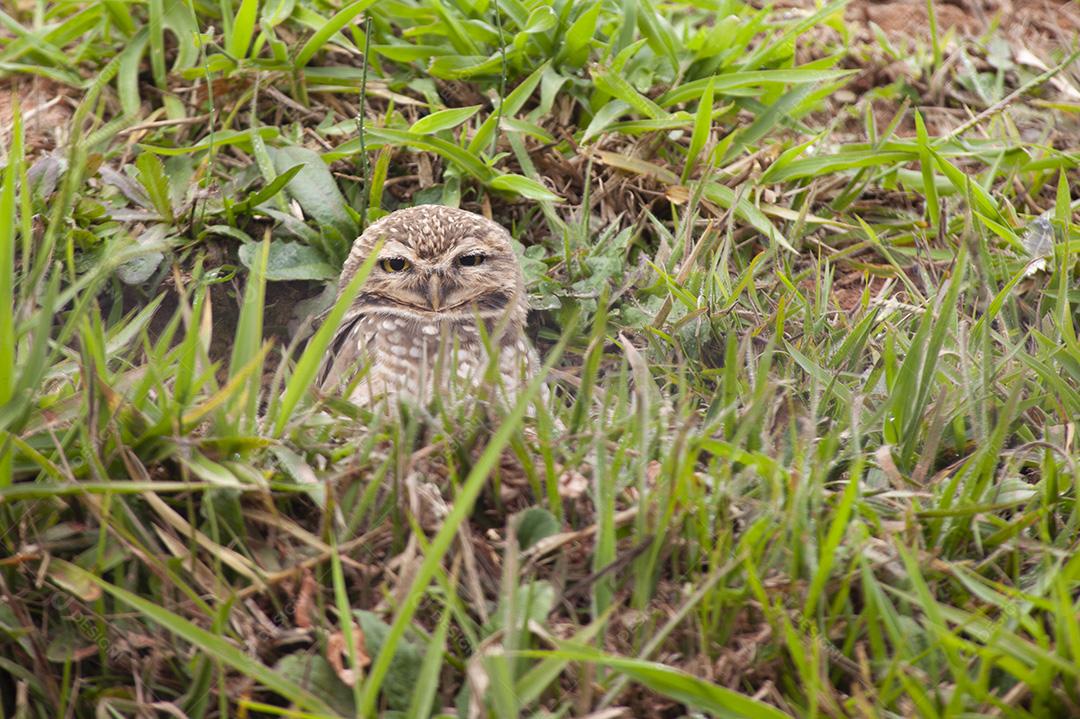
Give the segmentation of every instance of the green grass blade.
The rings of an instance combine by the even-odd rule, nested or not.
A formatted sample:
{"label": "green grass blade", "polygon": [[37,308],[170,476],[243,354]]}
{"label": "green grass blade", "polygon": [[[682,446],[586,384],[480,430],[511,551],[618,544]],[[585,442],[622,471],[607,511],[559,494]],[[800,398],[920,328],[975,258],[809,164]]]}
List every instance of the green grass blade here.
{"label": "green grass blade", "polygon": [[937,196],[934,163],[930,150],[930,140],[921,113],[916,111],[915,119],[919,151],[920,167],[923,179],[924,191],[926,195],[925,202],[930,224],[930,230],[936,231],[940,221],[940,209]]}
{"label": "green grass blade", "polygon": [[226,50],[236,61],[245,59],[253,37],[258,8],[258,0],[243,0],[232,24],[231,32],[226,43]]}
{"label": "green grass blade", "polygon": [[664,109],[632,87],[619,73],[597,68],[593,71],[592,76],[597,88],[624,102],[641,114],[652,119],[661,119],[666,118],[668,114]]}
{"label": "green grass blade", "polygon": [[446,642],[452,614],[450,610],[446,609],[428,643],[424,654],[424,658],[416,684],[417,689],[412,696],[406,715],[407,719],[428,719],[431,715],[446,646]]}
{"label": "green grass blade", "polygon": [[94,575],[73,564],[65,563],[68,572],[82,582],[95,585],[126,605],[131,607],[163,628],[190,643],[201,652],[225,664],[234,668],[303,708],[333,716],[337,715],[324,701],[246,654],[221,637],[197,626],[186,619],[142,597]]}
{"label": "green grass blade", "polygon": [[148,0],[148,20],[151,69],[154,82],[159,88],[165,88],[167,81],[167,72],[165,62],[164,24],[164,0]]}
{"label": "green grass blade", "polygon": [[734,691],[706,681],[674,668],[658,663],[609,655],[590,648],[564,644],[556,651],[521,651],[522,656],[578,661],[608,667],[626,675],[653,691],[711,715],[728,719],[786,719],[790,716],[774,707]]}
{"label": "green grass blade", "polygon": [[157,156],[149,152],[142,152],[136,160],[139,180],[147,194],[153,207],[157,210],[163,220],[170,222],[174,221],[174,216],[169,193],[169,188],[163,164]]}
{"label": "green grass blade", "polygon": [[512,411],[501,423],[455,495],[452,507],[430,545],[396,614],[380,654],[371,667],[365,685],[358,716],[374,718],[376,700],[396,649],[419,606],[420,600],[437,571],[461,526],[471,512],[476,499],[515,432],[519,431],[522,421],[533,401],[539,394],[548,373],[565,348],[574,325],[573,319],[567,331],[550,353],[541,371],[517,397]]}
{"label": "green grass blade", "polygon": [[[236,377],[261,351],[263,332],[263,319],[266,291],[266,273],[270,247],[270,239],[268,231],[263,241],[259,246],[254,264],[248,277],[235,333],[229,368],[230,377]],[[251,370],[251,376],[246,390],[236,395],[231,409],[242,408],[241,418],[245,426],[252,426],[258,411],[258,399],[262,383],[261,366]]]}
{"label": "green grass blade", "polygon": [[280,436],[301,399],[307,395],[316,377],[321,364],[335,333],[349,310],[376,261],[381,244],[381,240],[359,269],[354,277],[346,287],[342,289],[336,302],[315,334],[306,346],[286,387],[275,418],[269,418],[274,422],[273,435]]}
{"label": "green grass blade", "polygon": [[446,109],[434,112],[418,120],[409,128],[408,132],[418,134],[432,134],[451,129],[465,122],[481,108],[480,104],[467,107]]}
{"label": "green grass blade", "polygon": [[302,69],[326,43],[348,23],[367,8],[374,4],[375,0],[356,0],[343,7],[322,25],[315,33],[302,47],[296,57],[294,64],[295,69]]}
{"label": "green grass blade", "polygon": [[714,91],[712,81],[707,86],[699,102],[690,143],[687,151],[686,162],[680,179],[684,185],[691,175],[695,166],[699,163],[701,154],[709,137],[712,126],[712,118]]}
{"label": "green grass blade", "polygon": [[[0,189],[0,406],[6,405],[13,397],[16,382],[15,369],[16,354],[14,312],[16,304],[15,276],[15,230],[19,225],[16,218],[15,195],[16,185],[23,154],[23,132],[20,109],[17,100],[12,103],[12,120],[11,143]],[[8,487],[12,480],[12,463],[13,447],[9,441],[0,441],[0,488]]]}

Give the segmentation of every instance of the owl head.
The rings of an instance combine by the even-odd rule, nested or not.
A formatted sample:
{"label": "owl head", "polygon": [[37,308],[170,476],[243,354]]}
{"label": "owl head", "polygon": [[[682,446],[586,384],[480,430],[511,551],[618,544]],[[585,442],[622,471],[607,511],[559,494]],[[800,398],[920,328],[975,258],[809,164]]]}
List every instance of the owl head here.
{"label": "owl head", "polygon": [[419,319],[464,320],[479,317],[494,319],[524,307],[523,276],[506,229],[477,214],[447,206],[421,205],[391,213],[370,225],[355,242],[342,271],[339,291],[349,283],[361,265],[379,245],[376,261],[354,305],[357,310],[382,312]]}

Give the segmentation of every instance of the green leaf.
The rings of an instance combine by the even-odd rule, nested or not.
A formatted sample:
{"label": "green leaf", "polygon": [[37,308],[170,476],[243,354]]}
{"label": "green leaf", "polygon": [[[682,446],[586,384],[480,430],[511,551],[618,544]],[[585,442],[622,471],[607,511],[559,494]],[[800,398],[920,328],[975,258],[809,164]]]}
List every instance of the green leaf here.
{"label": "green leaf", "polygon": [[681,181],[684,185],[690,176],[708,139],[712,124],[712,114],[714,94],[713,89],[713,84],[710,82],[700,100],[696,115],[690,144],[687,153],[687,157],[684,169],[681,176]]}
{"label": "green leaf", "polygon": [[[431,62],[428,68],[428,73],[436,78],[450,80],[461,80],[470,78],[480,75],[495,75],[501,70],[503,63],[503,57],[501,53],[495,53],[489,56],[457,55],[442,55]],[[517,51],[512,50],[507,52],[507,61],[516,58]]]}
{"label": "green leaf", "polygon": [[[15,229],[18,225],[15,209],[15,192],[20,166],[23,160],[23,127],[19,105],[16,98],[12,103],[12,119],[11,144],[0,190],[0,407],[6,406],[13,397],[16,381],[16,342],[14,309],[17,305],[15,289]],[[13,450],[10,442],[0,438],[0,490],[12,482],[12,460]]]}
{"label": "green leaf", "polygon": [[[388,128],[371,128],[366,131],[366,148],[372,150],[390,144],[417,150],[425,150],[434,152],[481,182],[489,183],[497,174],[472,152],[436,136],[424,135]],[[359,150],[360,145],[358,139],[346,142],[324,155],[327,161],[333,161],[353,154]]]}
{"label": "green leaf", "polygon": [[234,207],[235,212],[246,212],[271,199],[281,191],[289,181],[304,168],[305,164],[297,164],[278,174],[262,188],[252,193],[241,203]]}
{"label": "green leaf", "polygon": [[640,93],[627,82],[621,74],[594,66],[592,73],[592,78],[599,89],[617,98],[647,117],[654,119],[666,118],[668,114],[662,107]]}
{"label": "green leaf", "polygon": [[369,50],[395,62],[405,63],[414,62],[448,54],[452,51],[442,46],[405,44],[401,45],[378,45],[372,44]]}
{"label": "green leaf", "polygon": [[175,219],[171,205],[169,185],[165,175],[163,164],[158,157],[150,152],[142,152],[136,160],[136,165],[139,180],[152,204],[162,218],[171,222]]}
{"label": "green leaf", "polygon": [[734,691],[691,675],[682,671],[659,663],[609,655],[588,647],[563,644],[556,651],[524,651],[519,654],[529,657],[569,659],[607,667],[627,675],[652,691],[714,716],[733,719],[789,719],[789,715],[769,705]]}
{"label": "green leaf", "polygon": [[853,508],[859,495],[859,486],[862,475],[862,462],[860,456],[853,464],[847,478],[847,484],[830,522],[824,544],[821,548],[817,569],[811,582],[803,608],[803,617],[816,617],[817,606],[831,573],[841,543],[847,531]]}
{"label": "green leaf", "polygon": [[[267,281],[317,280],[329,280],[337,277],[339,273],[322,256],[315,248],[293,241],[275,239],[270,243],[265,275]],[[254,266],[256,259],[255,255],[262,246],[256,243],[248,243],[241,246],[238,252],[240,261],[250,269]]]}
{"label": "green leaf", "polygon": [[338,716],[355,716],[355,708],[351,690],[339,678],[326,659],[319,655],[296,651],[283,657],[274,664],[273,671],[288,680],[318,696],[322,697],[336,709]]}
{"label": "green leaf", "polygon": [[348,243],[342,250],[342,261],[359,229],[346,208],[346,202],[326,164],[318,153],[304,147],[290,146],[283,148],[267,148],[277,171],[282,174],[298,164],[304,166],[286,185],[286,190],[300,205],[306,215],[320,225],[326,225],[336,230]]}
{"label": "green leaf", "polygon": [[849,151],[833,155],[804,158],[783,162],[779,159],[765,171],[760,180],[763,184],[779,183],[789,180],[820,176],[865,167],[884,167],[916,160],[916,153],[910,152],[865,150],[863,151]]}
{"label": "green leaf", "polygon": [[165,256],[161,250],[166,247],[164,240],[169,227],[163,224],[155,224],[142,233],[137,240],[138,245],[143,249],[142,253],[121,265],[117,269],[117,277],[126,284],[135,286],[140,285],[148,281],[158,269]]}
{"label": "green leaf", "polygon": [[556,534],[560,531],[561,527],[560,523],[552,513],[542,507],[533,507],[524,511],[519,515],[516,533],[519,546],[521,550],[527,549],[546,537]]}
{"label": "green leaf", "polygon": [[630,109],[630,105],[620,100],[611,100],[601,107],[595,114],[583,134],[580,141],[583,144],[602,133],[620,117]]}
{"label": "green leaf", "polygon": [[587,60],[589,47],[593,40],[600,12],[603,6],[602,2],[590,2],[585,11],[574,21],[566,32],[561,56],[566,58],[567,62],[579,68]]}
{"label": "green leaf", "polygon": [[[411,698],[417,687],[423,661],[419,650],[413,642],[403,639],[398,641],[386,675],[382,694],[391,708],[399,710],[407,710]],[[391,628],[370,611],[354,610],[353,614],[363,631],[366,651],[372,657],[382,654]]]}
{"label": "green leaf", "polygon": [[280,436],[300,400],[308,395],[330,343],[377,259],[381,241],[366,259],[348,285],[342,288],[337,299],[322,324],[309,341],[296,365],[295,369],[286,386],[274,422],[273,436]]}
{"label": "green leaf", "polygon": [[292,14],[296,6],[296,0],[265,0],[260,13],[261,23],[267,31],[288,19]]}
{"label": "green leaf", "polygon": [[218,131],[210,135],[204,140],[197,143],[180,147],[169,147],[153,145],[140,144],[141,148],[158,155],[175,156],[190,154],[214,148],[237,144],[244,146],[249,145],[254,134],[258,134],[264,141],[277,138],[279,134],[278,128],[268,127],[239,131]]}
{"label": "green leaf", "polygon": [[741,129],[735,135],[733,143],[724,151],[722,156],[724,160],[731,160],[740,154],[744,148],[757,142],[771,133],[777,125],[786,121],[795,114],[815,88],[808,86],[800,86],[783,94],[778,98],[770,103],[763,111],[759,113],[750,126]]}
{"label": "green leaf", "polygon": [[69,574],[81,573],[87,582],[96,584],[119,601],[131,607],[170,632],[190,643],[202,654],[233,668],[303,708],[333,715],[333,709],[317,696],[242,651],[217,634],[206,630],[142,597],[73,566]]}
{"label": "green leaf", "polygon": [[[259,355],[263,332],[263,319],[265,307],[265,285],[270,244],[269,230],[265,239],[254,248],[257,253],[252,259],[235,332],[229,368],[229,378],[236,377],[251,361]],[[246,397],[246,405],[243,417],[247,422],[254,422],[262,377],[261,367],[255,367],[246,391],[235,395],[234,409]]]}
{"label": "green leaf", "polygon": [[174,71],[183,71],[194,67],[200,56],[200,42],[195,39],[200,32],[197,22],[190,9],[185,3],[173,2],[167,2],[164,17],[164,25],[171,30],[178,40],[176,51],[176,56],[173,67]]}
{"label": "green leaf", "polygon": [[859,71],[853,70],[823,70],[794,68],[790,69],[768,70],[724,73],[682,84],[664,94],[657,101],[658,106],[665,107],[699,98],[709,84],[713,82],[714,92],[721,94],[744,87],[773,84],[796,84],[829,82],[848,76]]}
{"label": "green leaf", "polygon": [[558,24],[558,17],[552,8],[545,5],[541,5],[532,11],[522,32],[528,34],[536,34],[544,32],[553,28]]}
{"label": "green leaf", "polygon": [[489,184],[493,189],[506,191],[515,193],[529,199],[554,202],[561,201],[561,197],[553,193],[539,182],[523,176],[514,174],[503,174],[494,178]]}
{"label": "green leaf", "polygon": [[296,58],[294,65],[296,69],[302,69],[325,44],[351,20],[370,6],[374,4],[375,0],[355,0],[340,10],[322,25],[308,41],[303,45]]}
{"label": "green leaf", "polygon": [[930,151],[930,142],[922,115],[916,110],[915,119],[920,165],[923,182],[923,190],[926,194],[925,203],[930,222],[930,229],[936,231],[940,220],[940,208],[936,190],[934,166],[934,161]]}
{"label": "green leaf", "polygon": [[713,182],[707,184],[705,190],[705,196],[712,201],[717,203],[726,208],[734,206],[735,213],[766,236],[770,241],[774,241],[788,251],[795,252],[795,248],[789,242],[776,228],[761,210],[744,197],[738,197],[730,187]]}
{"label": "green leaf", "polygon": [[638,0],[639,10],[637,14],[638,26],[641,32],[647,39],[651,48],[658,54],[665,55],[670,63],[673,69],[677,70],[679,66],[677,43],[673,29],[667,19],[655,8],[650,0]]}
{"label": "green leaf", "polygon": [[429,719],[436,692],[439,685],[439,675],[441,671],[451,616],[451,612],[448,608],[443,613],[436,629],[427,645],[407,712],[408,719]]}
{"label": "green leaf", "polygon": [[996,202],[990,195],[979,183],[974,181],[960,169],[951,163],[937,151],[927,147],[927,151],[931,155],[938,167],[958,191],[966,196],[969,192],[972,199],[977,208],[981,213],[1002,224],[1006,223],[1000,212]]}
{"label": "green leaf", "polygon": [[1063,167],[1059,172],[1054,215],[1062,237],[1066,240],[1061,249],[1061,263],[1056,273],[1058,283],[1055,307],[1056,322],[1066,345],[1065,350],[1075,358],[1080,356],[1075,325],[1077,306],[1069,300],[1068,283],[1076,277],[1070,268],[1071,261],[1068,241],[1071,235],[1072,224],[1071,220],[1072,212],[1071,194],[1066,173]]}
{"label": "green leaf", "polygon": [[434,112],[418,120],[409,128],[408,132],[420,134],[432,134],[453,128],[465,122],[480,109],[480,105],[466,107],[446,109]]}
{"label": "green leaf", "polygon": [[138,77],[143,56],[149,41],[149,33],[147,28],[143,27],[126,44],[120,55],[120,65],[116,80],[118,96],[121,104],[121,108],[125,115],[133,115],[138,111],[141,101],[138,88]]}
{"label": "green leaf", "polygon": [[252,40],[258,8],[258,0],[242,0],[241,4],[233,23],[230,36],[227,41],[226,48],[228,53],[238,60],[243,60],[246,56]]}
{"label": "green leaf", "polygon": [[540,83],[546,72],[550,70],[550,60],[541,65],[507,95],[500,103],[501,113],[493,112],[482,122],[468,145],[468,151],[475,154],[486,148],[496,130],[496,122],[500,114],[504,117],[510,117],[516,115],[521,109]]}
{"label": "green leaf", "polygon": [[165,62],[164,22],[164,0],[148,0],[148,19],[151,72],[155,84],[160,88],[165,88],[167,81],[167,72]]}

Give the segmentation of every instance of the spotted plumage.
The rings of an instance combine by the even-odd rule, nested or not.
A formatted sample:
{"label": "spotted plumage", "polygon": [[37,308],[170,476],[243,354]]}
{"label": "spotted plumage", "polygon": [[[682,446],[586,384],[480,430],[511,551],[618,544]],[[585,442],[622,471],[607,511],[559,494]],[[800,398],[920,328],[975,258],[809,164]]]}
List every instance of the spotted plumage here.
{"label": "spotted plumage", "polygon": [[[374,266],[339,328],[323,364],[320,381],[324,392],[340,392],[351,386],[349,396],[355,403],[373,405],[382,398],[428,404],[436,395],[450,401],[487,391],[487,395],[510,399],[537,368],[537,357],[523,333],[527,312],[523,275],[505,228],[472,212],[443,206],[423,205],[391,213],[372,224],[355,242],[344,265],[338,288],[339,296],[371,253],[381,244]],[[493,361],[495,373],[486,372]]]}

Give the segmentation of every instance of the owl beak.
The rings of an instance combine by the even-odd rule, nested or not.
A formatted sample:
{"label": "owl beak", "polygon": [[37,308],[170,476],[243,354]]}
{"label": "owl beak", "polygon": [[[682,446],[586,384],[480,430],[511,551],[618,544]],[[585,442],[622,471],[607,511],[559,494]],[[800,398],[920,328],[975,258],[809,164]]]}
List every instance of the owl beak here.
{"label": "owl beak", "polygon": [[445,299],[443,295],[442,282],[441,275],[435,274],[431,278],[428,290],[428,298],[432,311],[438,312],[444,304]]}

